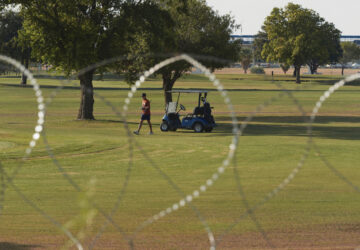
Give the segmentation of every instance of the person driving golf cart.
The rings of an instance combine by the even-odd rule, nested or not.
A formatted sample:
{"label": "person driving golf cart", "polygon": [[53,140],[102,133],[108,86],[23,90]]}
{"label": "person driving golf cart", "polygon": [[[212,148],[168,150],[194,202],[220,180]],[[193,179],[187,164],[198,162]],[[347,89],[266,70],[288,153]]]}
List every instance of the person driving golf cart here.
{"label": "person driving golf cart", "polygon": [[192,115],[197,116],[204,117],[207,121],[212,122],[214,122],[211,113],[211,108],[210,103],[207,102],[205,96],[201,97],[201,99],[203,106],[199,106],[194,108],[194,111]]}
{"label": "person driving golf cart", "polygon": [[215,123],[214,120],[213,116],[210,114],[212,113],[210,103],[209,104],[206,100],[206,97],[202,97],[203,105],[203,114],[205,119],[211,123]]}

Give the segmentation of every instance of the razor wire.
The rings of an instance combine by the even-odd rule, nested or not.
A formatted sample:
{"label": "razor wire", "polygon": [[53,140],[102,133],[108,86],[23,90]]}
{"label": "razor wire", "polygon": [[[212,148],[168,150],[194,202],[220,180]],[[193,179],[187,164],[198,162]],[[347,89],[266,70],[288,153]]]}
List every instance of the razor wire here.
{"label": "razor wire", "polygon": [[[203,70],[204,74],[213,82],[215,87],[216,87],[221,91],[226,103],[231,109],[232,107],[231,102],[223,88],[223,87],[213,74],[207,69],[195,60],[186,55],[179,56],[168,59],[158,64],[144,73],[131,89],[125,102],[123,109],[126,112],[131,99],[136,91],[145,80],[148,77],[163,67],[180,60],[185,60],[197,67]],[[141,230],[148,225],[170,213],[191,202],[193,198],[191,194],[185,196],[185,195],[169,177],[156,165],[141,147],[137,143],[137,146],[145,157],[151,164],[168,182],[184,199],[180,200],[179,203],[174,205],[166,210],[166,212],[162,211],[157,215],[155,215],[150,219],[143,223],[136,231],[137,232]],[[203,219],[199,211],[194,205],[189,206],[194,210],[200,220],[206,229],[212,249],[215,249],[215,244],[214,237],[204,218]],[[99,97],[108,105],[110,105],[113,111],[121,118],[123,118],[124,125],[127,130],[129,138],[132,138],[132,135],[128,128],[126,121],[126,113],[117,111],[115,106],[114,106],[103,97],[96,94]],[[212,179],[208,179],[205,184],[201,186],[199,191],[195,190],[193,194],[196,199],[200,195],[200,191],[205,193],[207,186],[212,186],[213,180],[216,181],[219,175],[216,172],[212,177]],[[87,71],[93,69],[94,66],[90,66],[83,70],[78,74],[82,74]],[[230,158],[234,151],[235,150],[233,142],[230,146]],[[102,65],[119,59],[112,59],[102,63],[95,65],[97,66]],[[218,168],[218,172],[223,173],[225,165]],[[232,118],[236,120],[235,111],[232,108],[232,114]],[[225,164],[229,164],[229,158],[223,163]],[[99,233],[95,238],[95,240],[99,237]],[[233,124],[237,125],[237,120]],[[237,130],[234,128],[235,134]],[[128,244],[132,246],[132,242]],[[102,232],[103,228],[99,231]],[[90,245],[93,246],[94,242]],[[56,94],[51,95],[55,96]]]}
{"label": "razor wire", "polygon": [[[149,70],[145,72],[144,76],[140,77],[140,80],[135,83],[135,87],[140,87],[141,83],[145,81],[145,78],[154,73],[154,72],[167,65],[175,62],[179,60],[186,60],[190,63],[199,68],[206,74],[213,83],[216,88],[221,91],[225,102],[232,111],[231,113],[234,127],[233,132],[236,137],[237,123],[235,113],[232,107],[231,102],[219,81],[216,78],[210,71],[187,55],[181,55],[181,56],[168,59]],[[215,173],[211,178],[207,180],[205,184],[200,187],[199,190],[195,190],[192,194],[187,195],[185,199],[180,200],[178,204],[173,204],[173,206],[166,209],[166,212],[162,211],[145,222],[135,231],[138,232],[148,224],[150,224],[169,213],[177,210],[181,207],[186,205],[187,201],[189,204],[193,198],[198,198],[201,192],[205,192],[207,188],[211,186],[219,177],[218,173]],[[232,144],[230,144],[230,151],[227,159],[224,161],[222,166],[218,168],[219,174],[222,174],[229,163],[232,156],[235,150],[234,142],[238,139],[235,137]],[[212,249],[215,249],[215,244],[214,237],[210,229],[206,224],[205,220],[201,216],[196,208],[198,216],[204,225],[208,233],[210,243],[212,244]],[[54,164],[58,166],[59,169],[69,181],[71,183],[80,191],[76,184],[69,177],[63,170],[59,164],[56,160],[51,152],[49,152],[54,161]],[[125,104],[124,108],[125,112],[127,109],[126,105],[129,103],[129,99],[125,99]],[[46,136],[43,136],[46,145],[49,151],[49,146],[46,140]],[[127,97],[131,98],[133,95],[130,91]],[[169,177],[167,177],[170,184],[174,185]],[[132,87],[132,92],[136,92],[136,88]],[[92,67],[88,67],[86,70],[88,70]],[[124,120],[124,124],[126,124],[126,120]],[[150,162],[150,158],[147,157]],[[114,110],[114,107],[111,108]],[[193,209],[195,208],[191,206]]]}
{"label": "razor wire", "polygon": [[[351,82],[355,80],[360,79],[360,73],[353,75],[346,78],[335,84],[328,89],[319,99],[314,108],[310,117],[310,122],[311,126],[315,121],[318,113],[324,102],[336,91],[342,87],[347,83]],[[347,178],[330,163],[323,155],[316,144],[314,142],[313,145],[315,149],[321,159],[326,166],[330,170],[340,179],[344,181],[347,185],[354,189],[356,192],[360,192],[360,188],[352,182]],[[312,125],[311,127],[311,136],[309,136],[309,143],[311,143],[312,137]]]}
{"label": "razor wire", "polygon": [[[255,211],[274,197],[288,185],[296,176],[304,164],[310,153],[311,148],[314,147],[323,162],[336,176],[347,184],[356,191],[360,193],[360,188],[354,184],[327,161],[327,159],[322,155],[315,142],[313,142],[313,124],[322,105],[333,93],[348,82],[350,82],[360,78],[360,74],[356,74],[336,83],[327,90],[323,94],[315,105],[307,123],[307,128],[308,142],[305,151],[297,165],[287,177],[274,189],[270,192],[259,202],[252,207],[247,209],[247,211],[240,216],[237,220],[222,233],[217,242],[221,242],[222,238],[228,233],[244,219],[248,216],[252,215]],[[254,117],[259,112],[264,108],[281,97],[284,93],[280,93],[278,96],[271,99],[263,104],[259,105],[254,113],[247,117],[244,123],[240,127],[240,132],[241,134],[249,123]],[[296,98],[292,95],[291,91],[284,89],[285,93],[289,96],[302,114],[303,117],[306,117],[306,112]],[[242,192],[242,188],[239,180],[239,175],[235,174],[240,192]],[[234,162],[235,167],[233,171],[237,172],[236,162]],[[277,84],[278,88],[282,88],[281,84]]]}
{"label": "razor wire", "polygon": [[[32,151],[40,137],[40,133],[43,131],[43,127],[45,120],[45,109],[44,100],[39,86],[36,80],[31,73],[22,64],[15,60],[9,57],[0,54],[0,60],[13,66],[19,70],[19,71],[27,76],[35,92],[35,96],[37,97],[38,111],[38,118],[37,123],[35,127],[35,131],[32,136],[32,139],[29,144],[25,151],[25,154],[22,159],[22,164],[29,157]],[[0,166],[2,177],[3,182],[2,189],[2,199],[4,199],[6,188],[5,179],[10,185],[26,203],[32,207],[40,214],[46,219],[63,232],[76,246],[80,250],[84,249],[81,244],[68,230],[29,199],[16,187],[5,171],[0,161]]]}
{"label": "razor wire", "polygon": [[[181,55],[166,60],[147,71],[140,78],[131,89],[125,101],[122,112],[117,111],[116,107],[104,98],[95,93],[95,95],[101,99],[120,117],[124,118],[123,121],[125,127],[127,126],[126,117],[126,112],[131,99],[134,95],[136,91],[147,78],[161,68],[179,60],[185,60],[203,71],[207,77],[211,80],[216,88],[220,91],[222,96],[230,111],[233,125],[233,131],[234,136],[229,148],[228,156],[214,174],[205,183],[188,195],[184,195],[180,189],[179,195],[183,195],[183,199],[150,218],[137,228],[134,234],[163,217],[187,205],[192,206],[191,202],[212,186],[226,169],[230,164],[231,160],[235,157],[239,138],[243,133],[247,125],[256,114],[260,112],[263,108],[271,104],[275,99],[273,98],[258,107],[241,125],[239,130],[235,111],[227,94],[223,87],[213,74],[190,56],[186,55]],[[310,151],[312,145],[315,145],[312,139],[312,125],[322,104],[330,95],[347,82],[360,78],[359,74],[334,85],[321,97],[319,102],[316,104],[307,127],[307,132],[309,139],[305,153],[302,157],[297,166],[291,173],[279,186],[269,193],[261,203],[252,208],[248,207],[245,194],[241,190],[241,186],[239,177],[236,166],[234,168],[234,175],[237,180],[237,185],[247,211],[241,218],[247,216],[266,203],[291,182],[302,167]],[[45,141],[46,139],[44,128],[45,108],[41,94],[41,89],[33,87],[37,97],[39,112],[38,114],[39,118],[32,141],[31,141],[23,159],[27,159],[32,151],[35,146],[41,132]],[[121,195],[106,222],[111,223],[112,216],[116,211],[122,197],[126,191],[126,185],[130,178],[131,164],[129,163],[126,180],[121,192]],[[4,178],[16,190],[20,192],[13,184],[11,180],[3,170],[2,166],[0,165],[2,185],[2,192],[0,192],[0,209],[1,207],[1,199],[5,194],[6,185]],[[127,131],[129,138],[129,159],[131,162],[133,152],[132,143],[139,148],[140,147],[133,138],[128,126]],[[208,233],[211,249],[215,249],[216,245],[214,236],[204,220],[203,223]],[[296,98],[291,95],[291,91],[284,89],[282,90],[292,99],[304,117],[306,114],[298,102]],[[336,175],[350,185],[352,184],[353,188],[359,190],[358,188],[338,172],[335,168],[331,168],[326,164]],[[251,216],[258,229],[271,247],[265,233],[261,228],[255,217]],[[61,171],[65,177],[76,186],[70,176],[66,175],[64,170]],[[234,225],[230,226],[226,232],[230,231],[242,219],[238,219]],[[19,194],[28,204],[32,202],[20,193]],[[46,140],[47,151],[51,153],[51,148]],[[151,158],[145,156],[148,161],[152,162]],[[52,153],[52,159],[56,161],[55,157]],[[97,237],[103,233],[101,229]],[[17,170],[12,174],[16,177]],[[282,92],[279,97],[280,99],[284,93]],[[62,165],[58,164],[59,171]],[[171,178],[169,177],[168,182],[171,183]],[[129,242],[131,248],[132,238]],[[325,163],[326,158],[322,158]],[[153,167],[157,165],[153,162]],[[167,178],[164,172],[164,178]]]}
{"label": "razor wire", "polygon": [[[201,215],[197,208],[192,205],[190,206],[195,212],[205,227],[207,232],[208,232],[209,240],[213,248],[215,248],[214,236],[213,235],[205,220]],[[82,191],[76,184],[66,173],[60,165],[56,160],[53,154],[49,152],[50,155],[54,162],[54,163],[63,174],[65,178],[69,180],[70,184],[74,186],[77,191]],[[220,83],[210,71],[197,62],[198,61],[193,60],[194,64],[198,66],[203,68],[206,72],[204,73],[209,77],[212,82],[213,80],[215,86],[219,85]],[[178,60],[183,60],[187,59],[191,64],[191,58],[183,54],[174,61],[170,59],[164,61],[156,66],[160,68],[165,66]],[[152,164],[159,172],[169,183],[169,184],[183,196],[184,195],[182,192],[170,178],[156,166]],[[140,81],[137,81],[135,85],[141,84],[144,80],[144,78],[148,72],[153,73],[151,68],[151,70],[146,72],[144,76],[140,77]],[[229,97],[225,98],[227,93],[224,93],[223,96],[225,99],[225,103],[230,104],[231,105]],[[111,223],[111,217],[107,217],[99,208],[95,206]],[[210,178],[206,183],[206,185],[211,186],[213,181]],[[191,202],[191,196],[187,194],[186,201]],[[13,175],[13,178],[17,173],[20,170],[21,166],[19,166]],[[185,204],[184,199],[179,202],[180,206],[184,206]],[[205,192],[207,186],[201,186],[201,191]],[[44,139],[44,143],[45,143],[48,150],[50,149],[46,139]],[[143,150],[142,152],[151,163],[151,159],[147,156]],[[85,72],[94,66],[91,66],[81,72]],[[230,145],[230,150],[234,151],[233,146],[233,144]],[[126,120],[124,120],[124,125],[126,129],[127,127]],[[122,230],[119,230],[123,235],[124,238],[126,238]],[[236,119],[234,111],[232,113],[234,119]],[[132,248],[132,242],[128,240],[131,248]],[[217,179],[217,173],[212,176]],[[104,62],[99,64],[105,65],[108,62]],[[107,61],[115,61],[113,58]],[[56,93],[53,93],[52,96],[56,96]],[[47,138],[44,136],[45,132],[44,132],[42,137]],[[131,90],[134,91],[134,85]],[[131,134],[128,130],[128,134],[130,134],[131,139]],[[229,160],[224,163],[228,164]],[[197,192],[194,192],[195,196],[196,196]],[[112,223],[115,227],[116,227],[116,224]],[[128,99],[126,99],[125,102],[126,104]],[[154,218],[158,217],[155,214]],[[172,206],[176,208],[176,205]],[[51,99],[48,101],[51,102]],[[131,93],[128,94],[131,95]]]}
{"label": "razor wire", "polygon": [[[172,181],[170,177],[165,174],[151,159],[141,147],[139,144],[136,144],[138,148],[149,162],[151,163],[152,167],[156,169],[163,178],[168,181],[168,183],[172,186],[175,191],[177,191],[180,196],[184,196],[184,194],[178,186]],[[132,142],[132,135],[128,127],[124,113],[119,112],[114,105],[113,105],[103,97],[98,94],[95,95],[104,101],[106,105],[110,106],[117,116],[121,118],[124,124],[130,142]],[[204,225],[209,235],[213,238],[212,234],[205,220],[201,215],[199,211],[196,207],[192,206],[191,207],[195,212]],[[95,65],[88,67],[83,70],[78,74],[82,74],[89,70],[91,70],[95,67],[100,65],[104,65],[110,62],[112,62],[120,59],[115,57],[115,59],[111,59]],[[105,229],[108,223],[106,222],[95,238],[90,245],[91,249],[96,241],[100,236]],[[118,208],[122,196],[120,195],[118,198],[115,206],[112,211],[113,215]],[[128,239],[129,248],[133,248],[133,241]],[[127,183],[128,177],[125,182]],[[129,160],[132,161],[131,157]],[[110,215],[110,220],[111,218],[112,215]],[[122,194],[125,192],[121,192]],[[139,79],[142,80],[142,78]]]}
{"label": "razor wire", "polygon": [[[244,219],[248,216],[256,223],[257,227],[261,228],[254,215],[254,212],[265,204],[274,197],[290,183],[295,177],[304,164],[310,151],[311,147],[308,145],[305,150],[305,152],[297,166],[291,172],[279,185],[270,192],[259,202],[252,207],[250,207],[247,201],[245,194],[243,190],[238,172],[237,162],[235,160],[233,161],[234,169],[234,177],[236,181],[239,192],[243,200],[244,206],[246,207],[246,211],[227,228],[224,231],[217,240],[221,242],[223,237],[227,234]],[[283,91],[278,95],[269,99],[262,104],[258,105],[254,112],[251,113],[241,124],[239,132],[239,136],[243,135],[246,128],[256,115],[262,111],[262,110],[281,98],[286,94],[291,98],[292,97],[291,91],[284,88],[281,84],[277,83],[277,87]],[[293,101],[304,118],[304,121],[306,118],[306,113],[303,108],[298,101],[294,98],[292,98]],[[266,234],[263,230],[259,230],[266,241],[271,247],[272,245]],[[308,127],[308,132],[310,132],[309,125]]]}
{"label": "razor wire", "polygon": [[[255,224],[258,230],[261,234],[263,238],[267,243],[270,247],[274,248],[275,247],[270,240],[257,219],[255,215],[255,210],[249,204],[245,193],[242,185],[237,164],[236,156],[235,154],[233,161],[234,169],[233,167],[234,177],[237,185],[238,191],[242,199],[244,205],[246,209],[246,213],[251,219]],[[306,120],[306,113],[302,106],[292,95],[290,91],[283,87],[280,83],[276,83],[276,85],[282,92],[277,96],[270,99],[257,107],[256,111],[249,115],[241,125],[240,129],[239,134],[243,134],[244,130],[253,119],[261,110],[270,105],[284,96],[284,92],[291,98],[305,120]],[[228,231],[236,225],[234,224],[228,227],[225,231]]]}

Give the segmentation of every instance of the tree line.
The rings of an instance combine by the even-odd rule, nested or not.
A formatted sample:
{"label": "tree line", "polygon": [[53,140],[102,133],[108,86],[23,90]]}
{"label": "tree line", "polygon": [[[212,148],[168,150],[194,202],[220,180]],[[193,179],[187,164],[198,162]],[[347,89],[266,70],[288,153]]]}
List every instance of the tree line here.
{"label": "tree line", "polygon": [[[237,56],[241,48],[241,42],[231,42],[230,36],[238,27],[230,15],[221,15],[209,7],[204,0],[39,0],[35,1],[21,0],[0,0],[0,6],[3,10],[0,23],[0,32],[7,32],[10,19],[16,26],[12,34],[2,34],[8,39],[1,39],[1,53],[6,53],[13,57],[26,60],[25,65],[30,55],[33,60],[47,64],[69,75],[76,73],[90,65],[121,55],[123,59],[85,72],[78,76],[81,90],[81,101],[77,119],[94,119],[93,111],[94,103],[92,79],[97,72],[111,71],[123,74],[127,82],[133,83],[138,75],[164,58],[155,57],[143,57],[150,54],[174,54],[183,53],[205,55],[224,59],[230,61],[237,61]],[[191,69],[191,65],[185,62],[178,62],[157,72],[162,78],[164,94],[166,103],[172,101],[172,96],[168,91],[172,89],[175,83],[183,74]],[[205,65],[213,70],[230,64],[225,61],[199,60]]]}
{"label": "tree line", "polygon": [[253,46],[253,50],[249,49],[241,51],[241,61],[244,65],[245,73],[252,59],[259,60],[265,60],[269,62],[278,62],[285,73],[292,65],[294,68],[294,74],[297,83],[301,83],[300,74],[301,66],[306,65],[309,67],[311,74],[316,73],[319,65],[341,63],[342,65],[342,74],[347,63],[360,59],[360,47],[354,43],[350,42],[340,42],[341,33],[333,24],[328,22],[313,10],[304,8],[300,5],[290,3],[284,8],[274,8],[269,16],[265,20],[262,28],[256,36]]}
{"label": "tree line", "polygon": [[[93,79],[95,74],[110,71],[124,75],[127,82],[132,84],[141,73],[164,58],[147,55],[188,53],[226,59],[221,61],[198,59],[206,66],[213,70],[227,66],[240,59],[243,65],[249,65],[253,56],[275,62],[279,62],[285,70],[293,65],[295,69],[296,81],[300,83],[300,67],[307,64],[314,73],[320,65],[330,62],[346,62],[353,59],[356,51],[351,44],[340,45],[340,31],[313,11],[291,3],[283,9],[275,8],[267,18],[254,43],[254,55],[242,47],[241,41],[232,41],[231,36],[239,27],[231,15],[221,15],[208,6],[205,0],[38,0],[34,1],[22,0],[0,0],[0,53],[6,54],[19,60],[27,67],[30,60],[46,64],[69,75],[78,73],[84,68],[107,59],[122,56],[121,60],[77,74],[80,81],[81,99],[77,119],[93,119],[94,96]],[[160,70],[157,74],[161,76],[165,103],[172,101],[171,91],[178,79],[193,67],[187,62],[178,62]],[[22,76],[22,84],[26,84],[26,77]]]}

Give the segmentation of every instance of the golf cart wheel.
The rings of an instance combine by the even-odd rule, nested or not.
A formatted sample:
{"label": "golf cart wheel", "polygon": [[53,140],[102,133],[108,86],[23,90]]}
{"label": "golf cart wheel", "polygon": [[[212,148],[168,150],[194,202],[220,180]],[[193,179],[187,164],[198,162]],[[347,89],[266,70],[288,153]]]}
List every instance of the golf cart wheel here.
{"label": "golf cart wheel", "polygon": [[169,126],[167,122],[165,121],[161,123],[160,128],[161,131],[166,132],[169,130]]}
{"label": "golf cart wheel", "polygon": [[198,122],[193,125],[194,132],[198,133],[202,132],[204,128],[202,124]]}

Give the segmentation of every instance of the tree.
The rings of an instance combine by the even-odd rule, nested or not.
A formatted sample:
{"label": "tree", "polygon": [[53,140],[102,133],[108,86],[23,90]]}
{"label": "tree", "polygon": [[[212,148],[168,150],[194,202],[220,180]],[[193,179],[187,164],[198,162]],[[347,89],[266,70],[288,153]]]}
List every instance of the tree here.
{"label": "tree", "polygon": [[252,60],[253,60],[253,51],[251,49],[247,48],[242,48],[240,52],[240,59],[241,65],[243,69],[245,74],[247,74],[247,71],[250,65]]}
{"label": "tree", "polygon": [[[0,49],[1,53],[5,54],[20,61],[28,69],[30,58],[31,49],[29,46],[29,41],[24,37],[23,26],[23,19],[19,13],[11,10],[11,8],[1,12],[0,23]],[[25,85],[27,81],[27,78],[25,74],[22,74],[21,84]]]}
{"label": "tree", "polygon": [[[302,8],[300,5],[289,3],[284,9],[278,8],[273,9],[270,16],[267,17],[264,23],[264,31],[268,34],[268,39],[263,48],[262,55],[269,61],[276,61],[290,65],[294,65],[296,78],[296,83],[301,83],[300,76],[300,72],[301,66],[308,63],[312,63],[317,65],[322,62],[330,60],[332,53],[327,50],[330,47],[334,48],[334,41],[337,42],[340,38],[340,31],[334,28],[333,24],[328,23],[313,10]],[[329,42],[330,46],[327,45],[326,38],[331,38]]]}
{"label": "tree", "polygon": [[341,32],[331,23],[324,22],[320,27],[313,32],[318,32],[318,34],[313,34],[313,39],[311,48],[312,50],[311,57],[306,64],[309,66],[311,74],[316,73],[319,66],[330,63],[334,63],[338,62],[342,55],[342,49],[340,44],[340,40]]}
{"label": "tree", "polygon": [[18,35],[18,31],[22,28],[22,19],[18,13],[12,11],[6,10],[2,11],[4,12],[0,12],[0,53],[4,54],[11,57],[18,59],[21,57],[21,50],[16,45],[15,39],[16,39]]}
{"label": "tree", "polygon": [[[24,30],[23,27],[18,32],[18,37],[14,39],[16,44],[21,50],[21,62],[27,69],[29,66],[29,65],[31,57],[31,52],[30,41],[29,37]],[[24,73],[22,74],[21,83],[22,85],[26,85],[27,83],[27,77]]]}
{"label": "tree", "polygon": [[280,64],[281,69],[283,70],[284,74],[286,74],[290,67],[291,66],[285,63],[281,63],[283,64]]}
{"label": "tree", "polygon": [[268,36],[266,32],[264,30],[264,25],[260,31],[259,31],[255,37],[253,45],[254,55],[256,62],[264,60],[262,53],[263,48],[266,42],[268,42]]}
{"label": "tree", "polygon": [[[172,35],[174,39],[172,44],[166,44],[162,51],[167,52],[175,52],[211,56],[223,59],[229,60],[229,62],[223,62],[212,60],[202,60],[200,57],[199,61],[212,70],[223,67],[230,64],[230,61],[237,61],[241,45],[241,41],[231,41],[230,37],[234,30],[238,27],[231,16],[227,15],[220,15],[209,7],[204,0],[183,0],[179,1],[167,0],[158,0],[157,2],[162,5],[164,9],[168,11],[175,23],[175,26]],[[193,66],[186,62],[178,62],[164,68],[159,71],[162,77],[163,83],[163,88],[165,99],[165,104],[172,101],[172,94],[167,91],[171,91],[175,83],[184,73],[189,71]]]}
{"label": "tree", "polygon": [[[133,52],[137,52],[145,47],[154,52],[164,38],[168,37],[165,33],[168,29],[170,23],[168,14],[151,1],[121,0],[41,0],[34,1],[20,0],[2,0],[1,3],[12,4],[20,4],[20,9],[24,19],[24,36],[29,38],[32,50],[32,55],[39,60],[62,70],[69,75],[97,62],[120,55],[129,55]],[[81,101],[77,119],[94,119],[93,110],[94,101],[92,80],[96,70],[92,69],[79,75],[81,91]],[[129,69],[129,63],[114,63],[105,67],[123,70]],[[136,56],[130,55],[131,60],[135,60]]]}
{"label": "tree", "polygon": [[344,75],[344,70],[346,66],[346,64],[355,60],[359,60],[360,58],[360,47],[356,44],[352,42],[342,42],[341,45],[343,52],[342,59],[341,57],[340,62],[342,65],[342,75]]}
{"label": "tree", "polygon": [[14,40],[17,37],[18,33],[22,26],[22,20],[19,14],[15,12],[11,11],[2,11],[4,12],[0,12],[0,49],[1,53],[8,55],[8,56],[17,58],[20,54],[18,49],[15,45]]}

